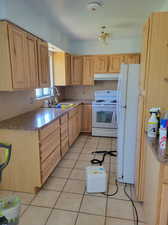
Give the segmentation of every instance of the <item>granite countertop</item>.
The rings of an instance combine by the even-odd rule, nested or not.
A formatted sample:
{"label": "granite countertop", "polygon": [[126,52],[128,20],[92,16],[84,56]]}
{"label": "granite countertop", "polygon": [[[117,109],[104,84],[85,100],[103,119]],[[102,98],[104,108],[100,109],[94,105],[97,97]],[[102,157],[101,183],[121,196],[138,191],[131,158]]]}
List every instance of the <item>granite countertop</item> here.
{"label": "granite countertop", "polygon": [[167,143],[166,150],[164,150],[160,149],[159,143],[159,139],[158,137],[156,138],[151,138],[147,137],[147,141],[151,148],[156,158],[159,162],[163,164],[167,164],[168,166],[168,140]]}
{"label": "granite countertop", "polygon": [[[67,109],[65,109],[47,108],[41,108],[34,111],[28,112],[9,119],[0,122],[0,129],[11,129],[30,130],[34,130],[39,129],[45,126],[55,120],[59,118],[59,117],[72,110],[75,106],[72,107]],[[81,104],[83,102],[79,101],[72,101],[68,103],[71,103],[76,105],[76,106]]]}

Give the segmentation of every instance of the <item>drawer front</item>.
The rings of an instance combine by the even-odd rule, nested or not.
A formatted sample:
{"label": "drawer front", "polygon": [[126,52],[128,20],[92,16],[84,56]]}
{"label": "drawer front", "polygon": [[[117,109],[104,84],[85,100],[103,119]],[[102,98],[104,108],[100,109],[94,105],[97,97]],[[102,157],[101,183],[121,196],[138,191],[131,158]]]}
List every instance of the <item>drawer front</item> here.
{"label": "drawer front", "polygon": [[41,174],[42,178],[42,182],[43,184],[50,175],[55,168],[56,166],[59,162],[61,158],[60,151],[60,147],[58,147],[44,162],[41,167]]}
{"label": "drawer front", "polygon": [[62,141],[61,142],[61,156],[63,157],[64,156],[66,152],[68,152],[69,149],[68,138],[67,138]]}
{"label": "drawer front", "polygon": [[44,139],[60,127],[59,120],[59,119],[55,121],[54,121],[48,125],[43,128],[40,129],[39,134],[40,140],[43,140]]}
{"label": "drawer front", "polygon": [[77,112],[78,111],[77,108],[75,108],[69,112],[69,119],[73,117],[73,115],[74,117]]}
{"label": "drawer front", "polygon": [[66,114],[60,118],[61,124],[62,125],[67,123],[68,121],[68,115]]}
{"label": "drawer front", "polygon": [[41,162],[43,162],[51,153],[56,147],[60,146],[60,130],[58,129],[52,134],[51,134],[40,143],[40,154]]}

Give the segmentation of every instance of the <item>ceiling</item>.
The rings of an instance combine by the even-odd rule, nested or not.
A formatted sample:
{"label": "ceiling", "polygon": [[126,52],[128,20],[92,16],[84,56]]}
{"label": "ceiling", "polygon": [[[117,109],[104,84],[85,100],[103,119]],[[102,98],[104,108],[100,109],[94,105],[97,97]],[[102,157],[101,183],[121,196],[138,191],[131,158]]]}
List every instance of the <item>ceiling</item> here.
{"label": "ceiling", "polygon": [[88,12],[87,7],[88,0],[28,0],[29,4],[33,7],[38,10],[38,13],[42,14],[50,19],[54,25],[58,28],[64,33],[72,40],[95,40],[99,31],[101,26],[105,24],[108,28],[108,30],[112,35],[113,39],[131,37],[140,35],[142,30],[142,26],[149,15],[152,11],[156,11],[160,9],[165,0],[102,0],[104,4],[104,8],[100,8],[95,12]]}

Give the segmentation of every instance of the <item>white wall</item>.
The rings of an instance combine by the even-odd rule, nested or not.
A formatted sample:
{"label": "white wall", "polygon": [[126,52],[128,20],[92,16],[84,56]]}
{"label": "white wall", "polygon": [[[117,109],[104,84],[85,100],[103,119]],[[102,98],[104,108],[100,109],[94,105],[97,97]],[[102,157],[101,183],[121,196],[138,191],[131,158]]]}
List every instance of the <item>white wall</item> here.
{"label": "white wall", "polygon": [[168,0],[165,0],[164,4],[163,5],[160,10],[161,11],[168,11]]}
{"label": "white wall", "polygon": [[49,42],[66,51],[69,51],[70,46],[69,45],[70,43],[68,37],[64,35],[61,31],[56,28],[55,26],[48,18],[43,15],[39,14],[39,12],[28,4],[28,0],[0,0],[1,5],[0,6],[2,6],[0,12],[0,19],[6,19],[11,21],[22,27],[45,40]]}
{"label": "white wall", "polygon": [[101,42],[97,41],[71,41],[71,52],[75,54],[104,54],[131,53],[136,53],[141,51],[141,37],[134,37],[132,38],[126,38],[115,40],[111,40],[109,44],[107,45],[103,45]]}

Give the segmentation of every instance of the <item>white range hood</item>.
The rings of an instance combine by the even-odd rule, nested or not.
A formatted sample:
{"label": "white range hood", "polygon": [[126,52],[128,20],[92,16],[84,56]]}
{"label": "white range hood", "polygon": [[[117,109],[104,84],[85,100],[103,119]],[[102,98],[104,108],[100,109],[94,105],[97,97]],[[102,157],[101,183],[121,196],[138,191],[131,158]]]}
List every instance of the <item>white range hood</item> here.
{"label": "white range hood", "polygon": [[119,78],[119,74],[95,74],[94,76],[94,80],[102,81],[101,80],[103,81],[106,80],[118,80]]}

